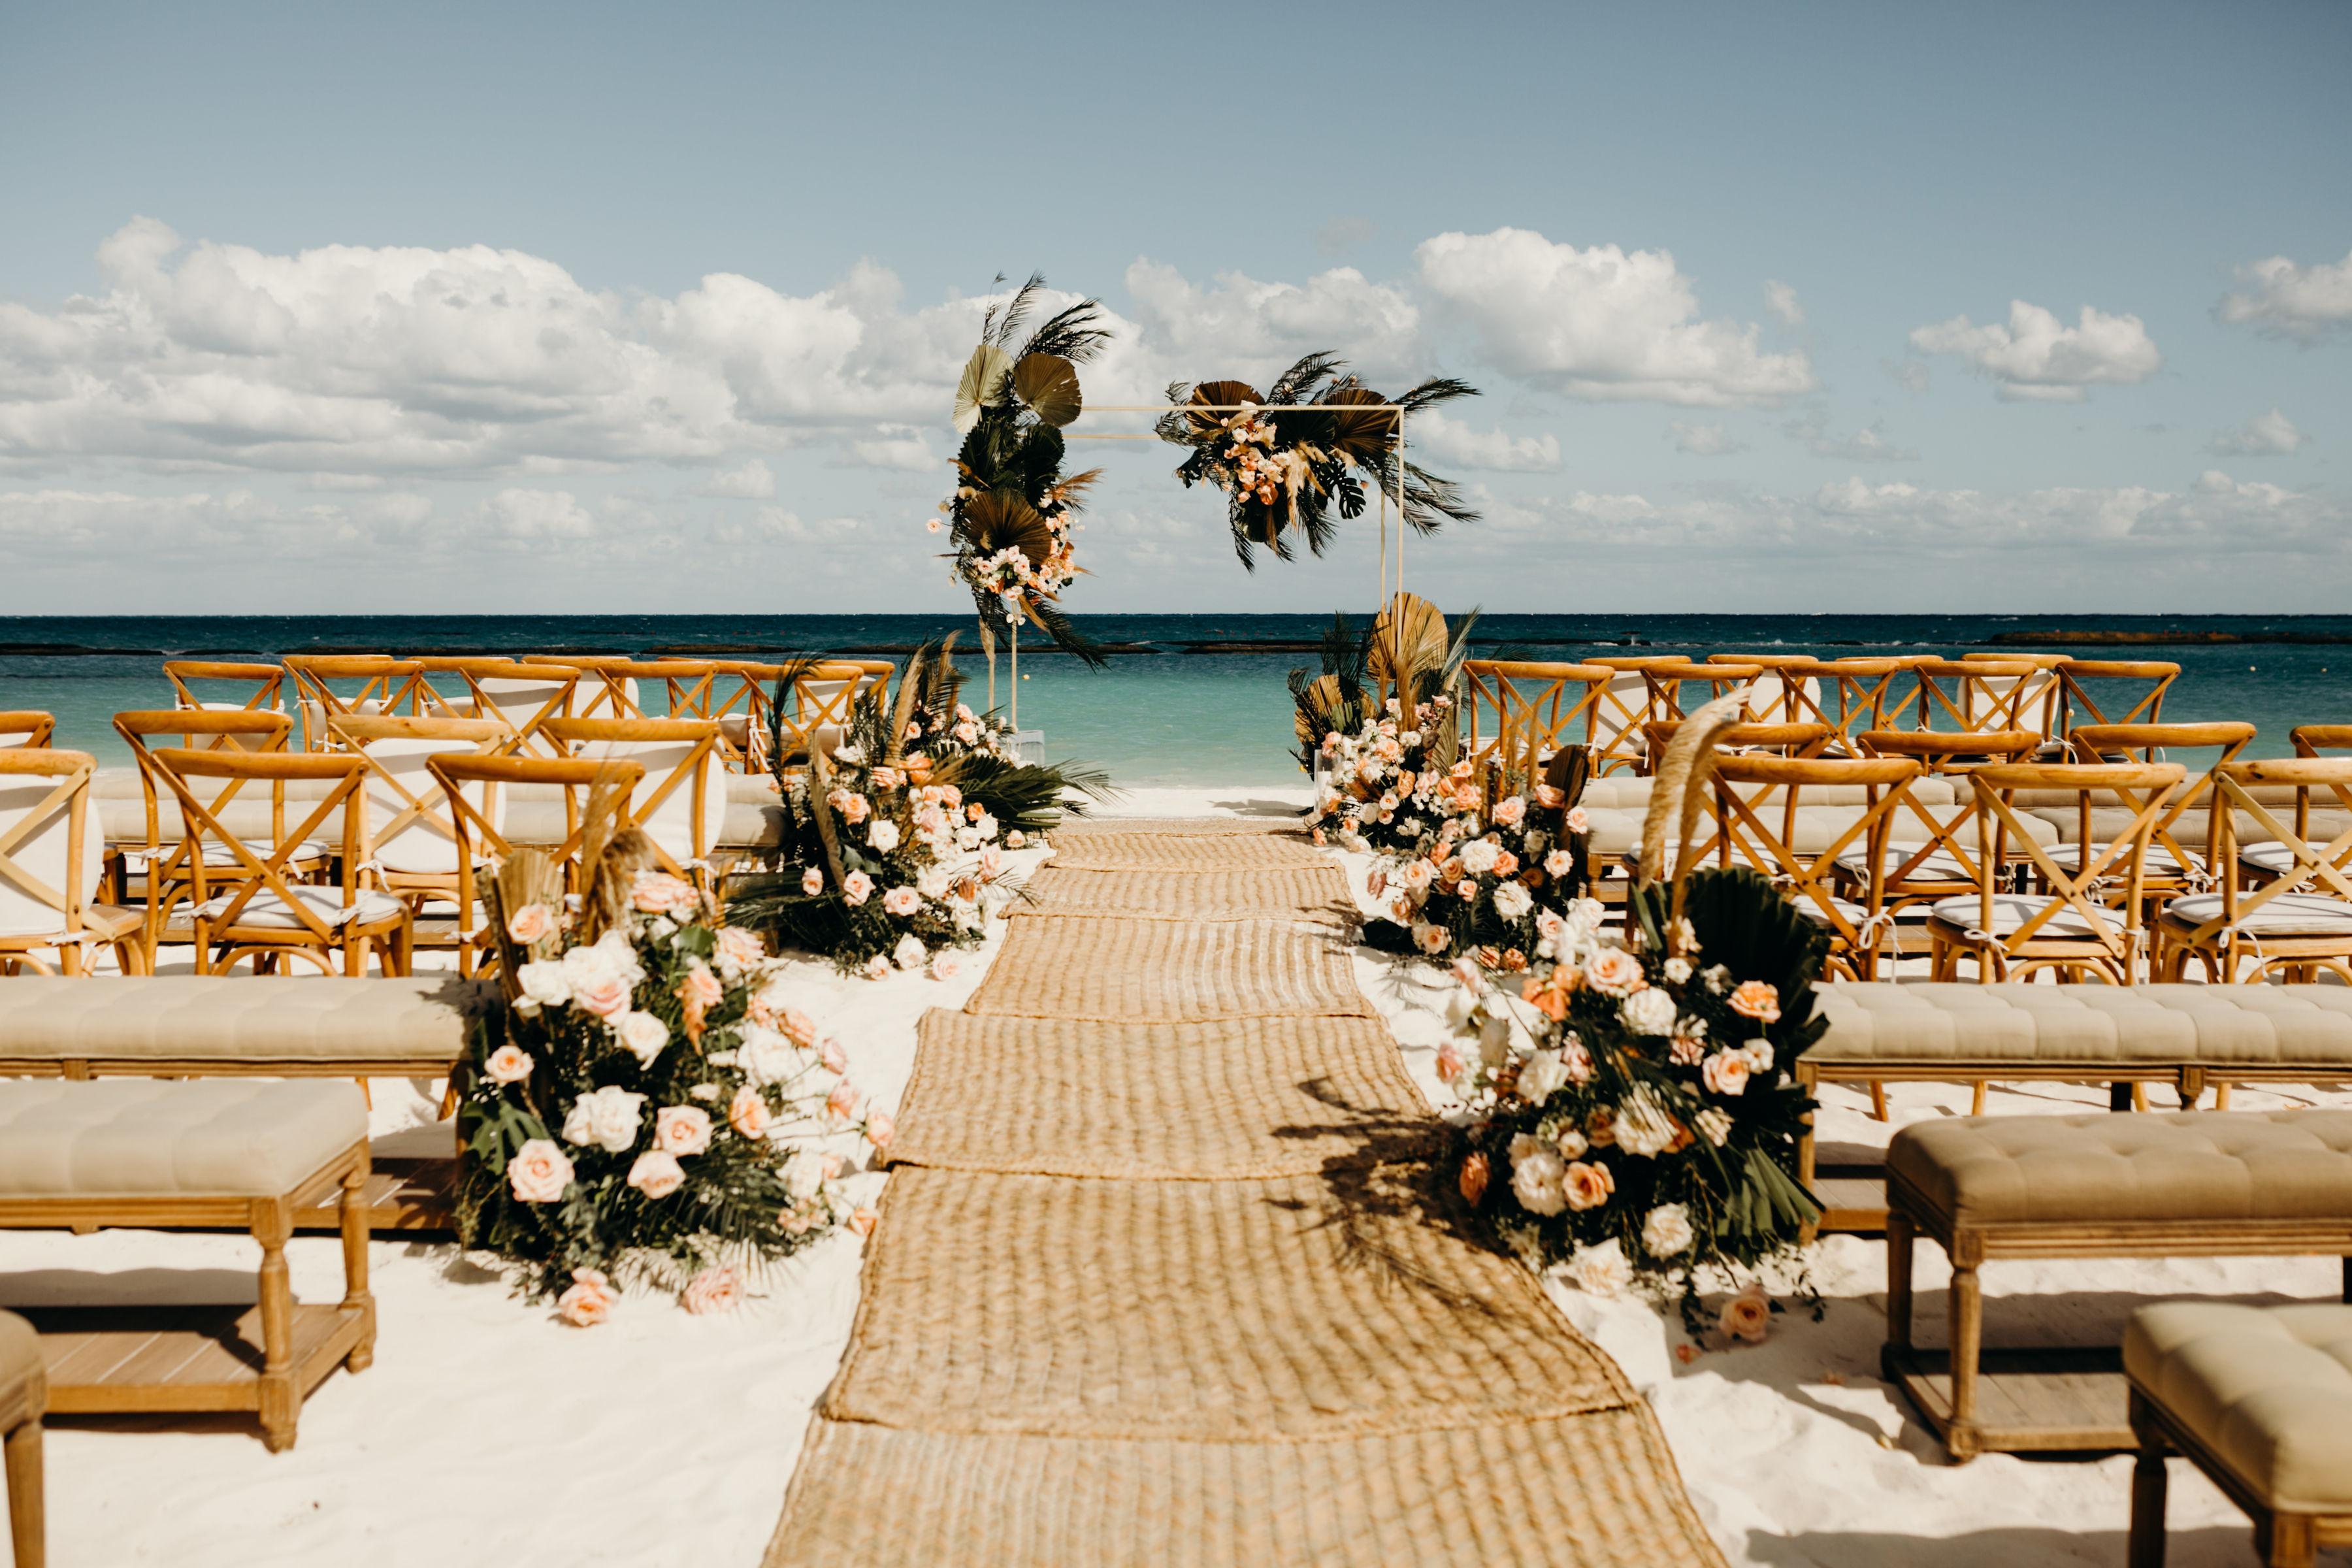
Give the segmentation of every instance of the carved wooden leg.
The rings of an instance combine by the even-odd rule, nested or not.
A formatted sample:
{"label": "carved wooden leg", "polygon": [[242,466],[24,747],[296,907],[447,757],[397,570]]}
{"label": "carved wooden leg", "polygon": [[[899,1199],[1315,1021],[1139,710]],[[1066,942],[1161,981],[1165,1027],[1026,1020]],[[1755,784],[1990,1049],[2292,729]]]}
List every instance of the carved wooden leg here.
{"label": "carved wooden leg", "polygon": [[46,1542],[42,1434],[38,1418],[28,1420],[6,1434],[5,1441],[5,1472],[15,1568],[46,1568]]}
{"label": "carved wooden leg", "polygon": [[2256,1521],[2256,1545],[2263,1562],[2272,1568],[2313,1568],[2316,1562],[2316,1543],[2314,1517],[2306,1515],[2284,1514]]}
{"label": "carved wooden leg", "polygon": [[1888,1287],[1886,1301],[1887,1343],[1891,1349],[1907,1351],[1912,1345],[1913,1318],[1913,1275],[1916,1234],[1912,1219],[1901,1210],[1890,1207],[1885,1226]]}
{"label": "carved wooden leg", "polygon": [[2162,1568],[2166,1558],[2167,1445],[2147,1415],[2142,1396],[2135,1390],[2129,1395],[2130,1420],[2139,1445],[2132,1479],[2130,1521],[2127,1545],[2127,1568]]}
{"label": "carved wooden leg", "polygon": [[293,1301],[285,1248],[291,1234],[291,1215],[283,1198],[256,1202],[252,1232],[264,1249],[259,1276],[259,1307],[265,1359],[258,1389],[258,1415],[267,1448],[275,1453],[291,1447],[295,1439],[299,1403],[292,1365]]}
{"label": "carved wooden leg", "polygon": [[361,1334],[345,1358],[345,1365],[351,1373],[360,1373],[372,1364],[375,1332],[375,1310],[370,1289],[368,1247],[370,1231],[364,1194],[371,1169],[364,1153],[343,1180],[340,1209],[341,1232],[346,1279],[345,1309],[358,1309],[362,1322]]}
{"label": "carved wooden leg", "polygon": [[1947,1445],[1956,1461],[1966,1462],[1979,1453],[1974,1417],[1981,1347],[1981,1304],[1978,1261],[1960,1237],[1956,1237],[1949,1300],[1949,1361],[1952,1393],[1952,1426]]}

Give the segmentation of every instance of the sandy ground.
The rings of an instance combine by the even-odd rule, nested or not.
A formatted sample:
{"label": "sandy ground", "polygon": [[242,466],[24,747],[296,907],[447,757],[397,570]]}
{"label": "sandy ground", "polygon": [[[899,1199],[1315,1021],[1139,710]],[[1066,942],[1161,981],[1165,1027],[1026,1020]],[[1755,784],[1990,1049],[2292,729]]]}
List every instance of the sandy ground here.
{"label": "sandy ground", "polygon": [[[331,1375],[306,1405],[297,1447],[271,1457],[247,1421],[171,1417],[57,1424],[47,1441],[51,1561],[61,1568],[155,1563],[202,1568],[274,1563],[506,1568],[535,1563],[754,1564],[772,1526],[814,1405],[838,1362],[856,1306],[860,1244],[840,1235],[791,1262],[735,1317],[698,1320],[664,1299],[631,1298],[607,1326],[573,1331],[444,1245],[379,1241],[370,1247],[382,1329],[372,1370]],[[1551,1284],[1568,1317],[1618,1358],[1657,1407],[1699,1511],[1735,1563],[1824,1564],[2119,1563],[2127,1514],[2128,1460],[1985,1459],[1954,1468],[1874,1372],[1883,1331],[1884,1247],[1832,1237],[1812,1258],[1827,1316],[1780,1315],[1767,1344],[1727,1351],[1709,1337],[1695,1363],[1677,1363],[1680,1321],[1636,1300],[1601,1300]],[[1996,1264],[1985,1269],[1991,1342],[2114,1342],[2131,1307],[2172,1295],[2332,1299],[2339,1278],[2334,1259]],[[0,1233],[0,1303],[251,1300],[255,1247],[238,1237]],[[1002,938],[1002,923],[951,982],[904,975],[875,984],[803,965],[811,1007],[848,1047],[858,1084],[894,1110],[913,1061],[915,1024],[925,1008],[962,1004]],[[1442,1104],[1433,1066],[1443,994],[1423,970],[1365,951],[1358,979],[1394,1026],[1417,1081]],[[2251,1560],[2242,1516],[2176,1460],[2171,1562],[2185,1568]],[[1305,792],[1262,789],[1134,791],[1114,808],[1124,815],[1286,814]],[[1864,1095],[1832,1088],[1822,1116],[1826,1141],[1884,1144],[1893,1127],[1869,1120]],[[376,1085],[378,1131],[429,1137],[430,1100],[419,1087]],[[337,1244],[319,1237],[291,1248],[297,1294],[330,1300],[341,1289]],[[2105,1103],[2102,1089],[1995,1089],[1992,1110],[2026,1114]],[[1894,1122],[1967,1111],[1965,1088],[1897,1087]],[[1942,1322],[1942,1255],[1920,1248],[1921,1327],[1931,1343]],[[2242,1108],[2333,1100],[2300,1093],[2239,1096]]]}

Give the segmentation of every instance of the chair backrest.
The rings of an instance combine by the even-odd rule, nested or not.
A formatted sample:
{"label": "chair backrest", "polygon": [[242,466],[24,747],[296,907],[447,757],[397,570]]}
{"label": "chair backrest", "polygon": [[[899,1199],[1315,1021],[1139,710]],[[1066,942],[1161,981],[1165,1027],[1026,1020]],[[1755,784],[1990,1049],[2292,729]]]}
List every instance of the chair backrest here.
{"label": "chair backrest", "polygon": [[562,801],[564,837],[542,847],[563,870],[566,887],[574,893],[583,892],[583,861],[592,837],[598,846],[608,839],[646,774],[642,765],[631,761],[598,761],[444,752],[426,759],[426,770],[442,789],[456,836],[457,922],[462,940],[472,940],[478,867],[504,859],[516,847],[506,835],[508,795],[518,788],[555,789]]}
{"label": "chair backrest", "polygon": [[[1929,883],[1940,887],[1979,886],[2000,868],[1979,866],[1975,835],[1968,832],[1979,815],[1972,792],[1963,786],[1952,806],[1937,807],[1915,787],[1889,826],[1889,839],[1895,848],[1886,858],[1884,886],[1904,890]],[[2032,757],[2042,739],[2031,731],[2016,731],[1965,735],[1949,731],[1888,730],[1863,731],[1853,738],[1861,755],[1874,757],[1906,757],[1919,763],[1925,776],[1960,772]]]}
{"label": "chair backrest", "polygon": [[721,722],[720,753],[731,770],[747,773],[769,772],[771,732],[773,727],[771,695],[791,668],[783,664],[751,660],[723,659],[710,661],[712,672],[705,709],[698,715]]}
{"label": "chair backrest", "polygon": [[340,746],[363,761],[372,833],[371,864],[392,877],[453,877],[461,869],[455,826],[427,763],[438,755],[502,755],[514,742],[514,731],[501,719],[353,715],[329,721]]}
{"label": "chair backrest", "polygon": [[[2255,725],[2241,721],[2196,723],[2126,723],[2076,726],[2069,742],[2079,762],[2161,763],[2168,750],[2219,749],[2218,765],[2232,763],[2258,733]],[[2178,836],[2178,825],[2197,806],[2208,800],[2216,780],[2210,770],[2188,778],[2151,829],[2151,844],[2161,847],[2189,879],[2201,882],[2214,865],[2207,858],[2216,851],[2210,836],[2195,853]],[[2120,803],[2136,806],[2137,802],[2126,797]]]}
{"label": "chair backrest", "polygon": [[1916,664],[1915,659],[1852,658],[1817,661],[1810,672],[1820,688],[1816,717],[1833,727],[1837,734],[1829,751],[1837,755],[1859,755],[1856,734],[1890,728],[1889,707],[1901,701]]}
{"label": "chair backrest", "polygon": [[[326,842],[341,856],[341,908],[353,909],[370,847],[365,762],[351,753],[164,749],[152,752],[153,763],[179,805],[188,836],[175,868],[185,875],[192,906],[205,905],[218,881],[227,902],[218,912],[200,917],[214,929],[233,928],[247,907],[264,897],[283,907],[316,941],[332,942],[338,922],[294,890],[292,861],[312,842]],[[270,797],[272,831],[268,837],[240,833],[226,822],[217,807],[250,784]],[[228,852],[216,862],[205,850],[215,842]]]}
{"label": "chair backrest", "polygon": [[1462,720],[1466,726],[1467,757],[1483,774],[1490,763],[1512,778],[1531,777],[1545,759],[1564,746],[1582,747],[1591,744],[1601,699],[1616,673],[1600,665],[1466,659],[1462,667],[1465,686]]}
{"label": "chair backrest", "polygon": [[793,674],[791,700],[786,701],[780,691],[772,699],[771,714],[783,757],[806,756],[821,747],[828,753],[850,727],[855,706],[877,680],[886,681],[892,666],[867,661],[825,660],[798,666]]}
{"label": "chair backrest", "polygon": [[83,914],[103,872],[103,843],[89,811],[89,786],[95,771],[95,760],[86,752],[45,748],[0,748],[0,937],[56,936],[60,942],[77,940],[83,929]]}
{"label": "chair backrest", "polygon": [[[2192,931],[2191,942],[2206,941],[2274,900],[2290,893],[2316,894],[2352,903],[2352,826],[2321,846],[2311,843],[2310,807],[2314,796],[2345,813],[2352,815],[2352,758],[2305,757],[2223,762],[2213,770],[2209,841],[2214,845],[2217,865],[2225,873],[2216,878],[2222,897],[2221,914]],[[2233,874],[2238,851],[2237,817],[2241,812],[2250,816],[2287,849],[2294,864],[2250,893],[2240,893]],[[2293,826],[2279,821],[2274,804],[2259,799],[2257,792],[2265,786],[2292,788],[2295,796]]]}
{"label": "chair backrest", "polygon": [[551,718],[572,716],[583,671],[570,665],[525,661],[502,658],[423,659],[428,676],[438,675],[444,687],[455,682],[467,693],[462,702],[449,700],[455,693],[443,693],[437,705],[445,717],[500,721],[508,726],[512,735],[507,749],[523,754],[558,755],[559,748],[541,733],[541,727]]}
{"label": "chair backrest", "polygon": [[[1821,757],[1836,733],[1831,726],[1821,722],[1747,722],[1734,725],[1717,735],[1715,744],[1719,752],[1771,755],[1793,758]],[[1661,755],[1684,720],[1653,721],[1643,727],[1651,754]]]}
{"label": "chair backrest", "polygon": [[[205,710],[280,710],[284,708],[283,685],[287,672],[281,665],[254,662],[194,660],[165,660],[163,672],[173,689],[176,707]],[[206,698],[196,688],[199,684],[209,688],[226,683],[236,687],[237,696]]]}
{"label": "chair backrest", "polygon": [[[166,835],[160,805],[174,795],[155,764],[154,753],[176,738],[180,749],[283,753],[290,738],[292,720],[283,712],[181,709],[118,712],[112,725],[130,751],[141,779],[144,812],[143,847],[152,854],[161,850],[167,837],[176,845],[184,839],[184,824],[177,822]],[[233,786],[222,799],[222,805],[238,792]]]}
{"label": "chair backrest", "polygon": [[1985,704],[1989,712],[2011,711],[2038,724],[2046,740],[2057,737],[2064,691],[2057,670],[2071,659],[2069,655],[2035,653],[1973,651],[1961,656],[1960,664],[2029,665],[2033,672],[2018,679],[2018,693],[2012,700],[2007,681],[1996,678],[1964,694]]}
{"label": "chair backrest", "polygon": [[1748,662],[1696,662],[1686,659],[1651,667],[1643,672],[1655,695],[1649,721],[1684,717],[1716,699],[1737,692],[1750,700],[1743,703],[1743,711],[1752,712],[1753,689],[1765,672],[1760,666]]}
{"label": "chair backrest", "polygon": [[694,863],[708,861],[723,823],[728,798],[725,773],[716,758],[719,724],[707,720],[617,720],[572,718],[549,721],[543,728],[578,760],[596,762],[628,761],[645,771],[630,799],[630,822],[646,834],[669,871],[683,876]]}
{"label": "chair backrest", "polygon": [[528,655],[529,663],[570,666],[581,674],[570,716],[607,719],[639,719],[646,717],[641,705],[642,686],[627,668],[636,661],[625,655]]}
{"label": "chair backrest", "polygon": [[[1771,757],[1751,754],[1718,754],[1714,760],[1716,852],[1721,865],[1748,865],[1774,880],[1787,895],[1857,950],[1869,947],[1873,932],[1863,929],[1883,910],[1885,851],[1895,814],[1923,770],[1910,758],[1838,759]],[[1822,848],[1807,852],[1798,849],[1797,816],[1806,788],[1860,790],[1862,803],[1844,827]],[[1867,856],[1869,898],[1859,919],[1833,895],[1832,883],[1840,858],[1859,847]]]}
{"label": "chair backrest", "polygon": [[[326,721],[336,715],[421,714],[425,709],[425,669],[419,661],[376,655],[285,655],[285,669],[295,680],[301,714],[303,750],[324,751],[331,742]],[[347,693],[335,690],[336,681],[356,689]]]}
{"label": "chair backrest", "polygon": [[2313,724],[2294,727],[2290,732],[2290,740],[2298,756],[2315,758],[2329,751],[2352,751],[2352,725],[2332,724]]}
{"label": "chair backrest", "polygon": [[[1966,775],[1975,797],[1980,871],[1979,927],[2011,958],[2050,935],[2050,923],[2070,913],[2088,928],[2087,935],[2070,939],[2097,942],[2128,981],[2142,931],[2146,855],[2154,827],[2186,774],[2180,763],[1999,763],[1979,767]],[[2070,793],[2076,800],[2077,867],[2062,867],[2018,816],[2013,798],[2019,791]],[[2009,930],[1994,917],[1997,871],[2011,856],[2013,843],[2050,890],[2045,901]],[[2101,847],[2093,829],[2094,810],[2121,800],[2135,810],[2131,821]],[[2108,908],[2105,891],[2121,879],[2120,908]]]}
{"label": "chair backrest", "polygon": [[2060,688],[2060,736],[2069,739],[2079,727],[2161,723],[2162,707],[2168,690],[2180,674],[2180,665],[2172,662],[2066,659],[2056,667]]}
{"label": "chair backrest", "polygon": [[0,746],[22,749],[48,747],[51,743],[55,729],[55,720],[53,714],[39,710],[0,710]]}
{"label": "chair backrest", "polygon": [[1819,661],[1811,655],[1738,654],[1710,654],[1705,662],[1715,664],[1754,665],[1762,672],[1752,684],[1747,710],[1757,721],[1764,723],[1802,723],[1820,720],[1821,683],[1811,671]]}
{"label": "chair backrest", "polygon": [[1957,660],[1927,659],[1913,662],[1919,728],[1976,733],[2024,730],[2047,742],[2054,733],[2058,688],[2055,676],[2030,660],[1969,658]]}
{"label": "chair backrest", "polygon": [[1596,704],[1593,737],[1595,777],[1619,772],[1646,773],[1650,764],[1643,726],[1651,721],[1674,717],[1658,707],[1659,691],[1646,673],[1654,668],[1685,665],[1689,661],[1678,656],[1596,656],[1581,661],[1615,672]]}

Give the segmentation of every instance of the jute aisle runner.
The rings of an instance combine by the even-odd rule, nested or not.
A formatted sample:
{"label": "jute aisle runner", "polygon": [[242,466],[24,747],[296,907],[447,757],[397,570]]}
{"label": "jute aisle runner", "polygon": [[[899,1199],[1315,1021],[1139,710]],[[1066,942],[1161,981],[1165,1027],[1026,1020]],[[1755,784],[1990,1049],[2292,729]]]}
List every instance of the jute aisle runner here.
{"label": "jute aisle runner", "polygon": [[821,1406],[767,1559],[768,1564],[1719,1564],[1650,1412],[1609,1359],[1571,1330],[1525,1272],[1474,1241],[1431,1162],[1440,1131],[1402,1069],[1395,1042],[1353,984],[1341,875],[1294,833],[1223,820],[1069,828],[966,1011],[927,1016],[848,1352]]}

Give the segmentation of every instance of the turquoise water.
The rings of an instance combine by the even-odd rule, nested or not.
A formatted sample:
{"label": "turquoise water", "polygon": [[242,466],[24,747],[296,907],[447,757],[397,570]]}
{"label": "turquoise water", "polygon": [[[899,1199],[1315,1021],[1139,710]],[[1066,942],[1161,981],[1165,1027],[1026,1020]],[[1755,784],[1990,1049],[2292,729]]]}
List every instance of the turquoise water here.
{"label": "turquoise water", "polygon": [[[159,663],[168,657],[257,657],[295,651],[642,653],[684,647],[843,652],[903,647],[973,625],[967,617],[879,616],[19,617],[0,619],[0,708],[48,710],[59,719],[58,743],[93,752],[109,763],[127,760],[109,721],[118,710],[170,705]],[[2031,634],[2053,628],[2305,639],[2073,649],[2084,656],[2171,659],[2184,667],[2165,708],[2167,720],[2249,720],[2263,731],[2251,754],[2285,753],[2293,724],[2352,721],[2352,617],[1633,616],[1492,616],[1473,635],[1480,656],[1559,658],[1599,653],[1818,652],[1824,657],[2030,647]],[[1304,782],[1288,752],[1292,710],[1284,678],[1292,668],[1317,664],[1313,652],[1193,652],[1192,643],[1314,641],[1328,618],[1304,616],[1117,616],[1077,618],[1089,637],[1149,649],[1116,655],[1102,671],[1025,646],[1019,703],[1021,724],[1045,731],[1047,755],[1102,765],[1124,786],[1275,785]],[[976,706],[985,695],[985,666],[969,659]],[[999,706],[1009,703],[1011,684],[1000,658]]]}

